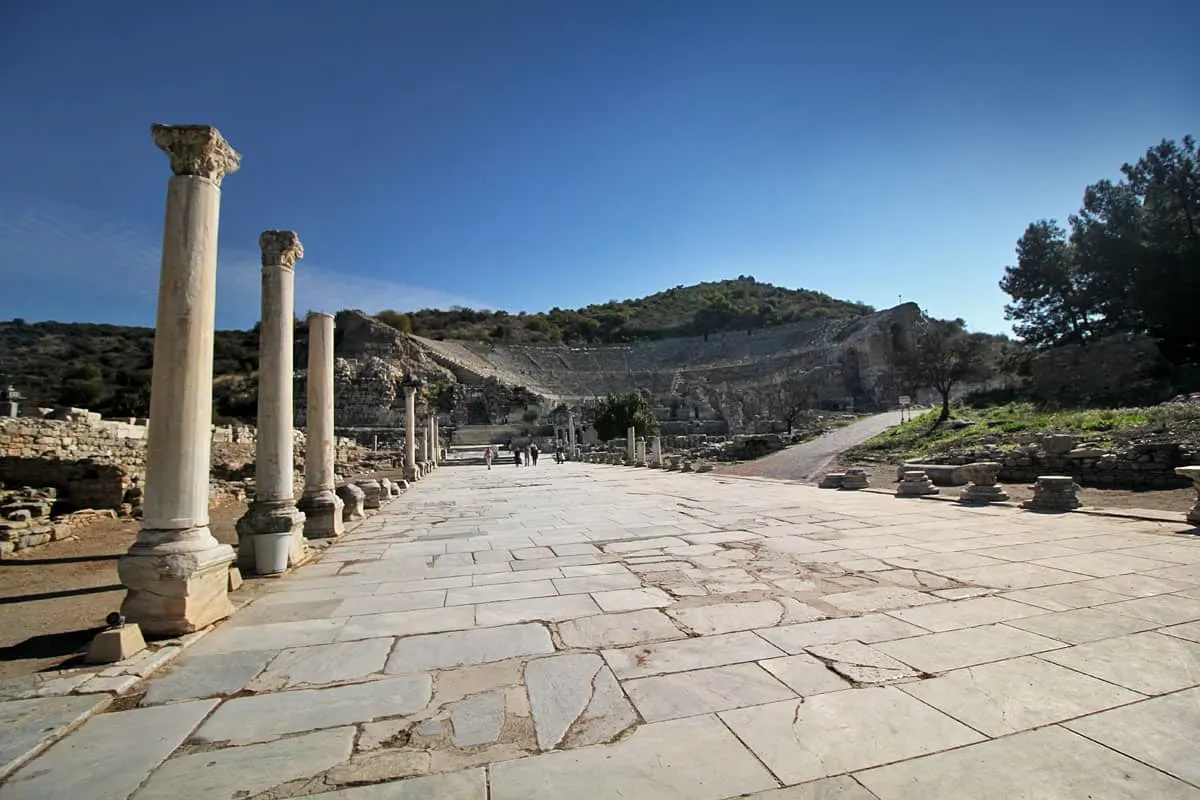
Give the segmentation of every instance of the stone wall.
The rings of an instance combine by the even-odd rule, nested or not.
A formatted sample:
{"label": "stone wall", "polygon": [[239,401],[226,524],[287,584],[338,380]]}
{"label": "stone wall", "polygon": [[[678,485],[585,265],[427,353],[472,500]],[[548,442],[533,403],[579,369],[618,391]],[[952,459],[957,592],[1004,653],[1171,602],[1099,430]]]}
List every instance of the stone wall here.
{"label": "stone wall", "polygon": [[[121,510],[126,492],[144,478],[145,469],[146,428],[144,424],[103,420],[85,412],[65,419],[30,417],[0,419],[0,487],[53,487],[57,492],[57,511],[87,508]],[[242,480],[253,475],[255,455],[255,429],[248,426],[214,427],[212,449],[214,490],[219,492],[222,482]],[[367,451],[351,440],[338,438],[337,459],[340,474],[351,473]],[[295,431],[297,482],[302,485],[303,456],[306,440],[303,432]]]}
{"label": "stone wall", "polygon": [[1181,444],[1173,442],[1143,442],[1107,448],[1092,445],[1068,435],[1049,435],[1014,449],[1003,450],[994,446],[952,451],[920,460],[928,462],[960,465],[978,461],[999,461],[1003,466],[999,479],[1012,483],[1033,483],[1039,475],[1070,475],[1082,486],[1117,489],[1179,489],[1191,487],[1192,481],[1173,474],[1175,467],[1197,464],[1197,454]]}

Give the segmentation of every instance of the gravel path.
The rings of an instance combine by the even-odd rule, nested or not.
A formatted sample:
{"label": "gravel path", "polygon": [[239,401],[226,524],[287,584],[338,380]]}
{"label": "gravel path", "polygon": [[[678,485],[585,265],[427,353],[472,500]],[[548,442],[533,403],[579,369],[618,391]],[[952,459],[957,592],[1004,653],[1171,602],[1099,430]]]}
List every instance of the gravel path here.
{"label": "gravel path", "polygon": [[817,438],[788,448],[760,459],[732,466],[721,471],[728,474],[798,480],[811,480],[838,454],[867,440],[900,422],[901,416],[899,411],[893,411],[866,418]]}

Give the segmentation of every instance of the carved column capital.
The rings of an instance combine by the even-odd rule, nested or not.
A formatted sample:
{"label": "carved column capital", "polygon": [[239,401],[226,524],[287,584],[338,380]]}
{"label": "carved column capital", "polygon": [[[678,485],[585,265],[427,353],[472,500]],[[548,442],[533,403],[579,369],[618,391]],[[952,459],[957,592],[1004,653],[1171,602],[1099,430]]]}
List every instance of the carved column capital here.
{"label": "carved column capital", "polygon": [[152,129],[153,142],[168,154],[174,174],[206,178],[219,186],[224,176],[239,170],[241,157],[226,141],[215,127],[202,125],[171,125],[153,124]]}
{"label": "carved column capital", "polygon": [[293,231],[267,230],[260,233],[259,242],[262,253],[262,263],[263,267],[274,266],[282,267],[286,269],[294,269],[296,261],[303,258],[304,253],[303,248],[297,234]]}

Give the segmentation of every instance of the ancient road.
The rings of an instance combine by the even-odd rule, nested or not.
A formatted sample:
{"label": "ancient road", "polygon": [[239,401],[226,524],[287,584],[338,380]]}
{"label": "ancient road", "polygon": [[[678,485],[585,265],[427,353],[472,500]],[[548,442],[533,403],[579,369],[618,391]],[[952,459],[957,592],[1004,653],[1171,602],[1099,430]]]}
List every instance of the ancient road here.
{"label": "ancient road", "polygon": [[798,480],[811,480],[838,454],[869,439],[900,422],[900,411],[893,411],[866,418],[817,438],[788,448],[760,459],[720,470],[724,474]]}

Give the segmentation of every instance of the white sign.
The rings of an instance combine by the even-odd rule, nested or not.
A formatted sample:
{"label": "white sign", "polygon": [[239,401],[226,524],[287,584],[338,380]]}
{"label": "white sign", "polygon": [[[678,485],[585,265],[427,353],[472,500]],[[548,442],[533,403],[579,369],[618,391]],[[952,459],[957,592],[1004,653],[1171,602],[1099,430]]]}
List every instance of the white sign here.
{"label": "white sign", "polygon": [[902,407],[907,407],[911,405],[911,396],[899,396],[899,405]]}

